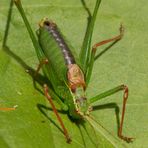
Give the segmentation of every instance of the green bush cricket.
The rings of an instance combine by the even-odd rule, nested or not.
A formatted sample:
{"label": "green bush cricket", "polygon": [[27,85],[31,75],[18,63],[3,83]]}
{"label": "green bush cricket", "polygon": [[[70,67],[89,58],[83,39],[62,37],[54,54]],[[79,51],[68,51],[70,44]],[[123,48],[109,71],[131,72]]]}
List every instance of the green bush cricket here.
{"label": "green bush cricket", "polygon": [[[57,26],[54,22],[50,21],[46,18],[42,19],[39,24],[39,28],[37,32],[38,41],[36,38],[32,30],[24,12],[23,8],[21,4],[21,0],[13,0],[18,9],[22,17],[27,29],[35,49],[40,63],[36,71],[35,76],[41,68],[48,79],[50,81],[51,87],[48,86],[48,83],[43,85],[45,95],[51,105],[54,112],[62,128],[67,142],[70,143],[71,139],[67,129],[64,124],[56,109],[52,99],[53,97],[60,105],[62,110],[66,111],[71,118],[75,120],[79,120],[83,119],[89,122],[89,118],[93,118],[91,115],[91,111],[93,111],[93,103],[97,101],[120,91],[124,91],[123,97],[123,101],[122,114],[120,124],[118,131],[118,137],[127,142],[132,142],[132,138],[123,136],[122,131],[126,104],[128,96],[128,87],[125,85],[120,85],[114,88],[104,92],[92,98],[87,99],[85,92],[89,83],[92,72],[93,67],[95,60],[95,56],[97,48],[102,45],[112,42],[120,40],[122,38],[124,29],[121,24],[120,30],[120,34],[112,38],[100,42],[95,44],[91,48],[91,42],[93,31],[95,21],[99,6],[100,6],[101,0],[96,0],[94,11],[87,28],[86,33],[80,53],[79,58],[73,54],[73,50],[65,40],[61,32]],[[10,108],[11,111],[15,108]]]}

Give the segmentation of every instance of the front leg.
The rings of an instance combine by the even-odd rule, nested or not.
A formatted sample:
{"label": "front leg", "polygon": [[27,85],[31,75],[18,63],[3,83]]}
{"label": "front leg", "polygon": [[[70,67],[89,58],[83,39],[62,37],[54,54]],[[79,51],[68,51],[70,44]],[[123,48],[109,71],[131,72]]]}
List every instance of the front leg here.
{"label": "front leg", "polygon": [[119,86],[109,90],[94,97],[89,100],[90,101],[90,105],[91,104],[99,100],[111,95],[116,93],[120,91],[124,91],[123,97],[123,101],[122,114],[120,122],[120,125],[118,129],[118,136],[122,139],[129,143],[130,141],[131,143],[133,138],[128,137],[124,136],[123,137],[122,131],[123,127],[123,123],[125,114],[126,105],[128,97],[128,87],[125,85],[121,85]]}

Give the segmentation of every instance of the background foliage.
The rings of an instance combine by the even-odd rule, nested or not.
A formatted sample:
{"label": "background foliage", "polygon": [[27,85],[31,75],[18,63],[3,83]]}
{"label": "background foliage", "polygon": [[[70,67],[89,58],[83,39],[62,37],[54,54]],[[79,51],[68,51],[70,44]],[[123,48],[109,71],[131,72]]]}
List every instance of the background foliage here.
{"label": "background foliage", "polygon": [[[0,111],[0,147],[5,148],[9,147],[11,148],[54,147],[58,148],[61,147],[69,148],[82,147],[96,147],[97,142],[101,148],[106,147],[126,147],[143,148],[148,146],[148,91],[148,50],[147,30],[148,18],[148,2],[144,0],[139,1],[137,0],[120,0],[116,1],[110,0],[108,1],[102,0],[101,6],[98,14],[93,36],[93,43],[109,38],[117,34],[121,21],[125,27],[125,34],[123,39],[102,55],[98,59],[95,64],[90,84],[87,91],[88,98],[120,84],[124,83],[128,85],[130,90],[129,101],[128,99],[124,128],[124,134],[131,136],[136,138],[134,142],[130,144],[126,144],[126,143],[117,138],[117,126],[115,114],[115,110],[111,108],[99,110],[95,110],[93,114],[98,121],[111,133],[111,135],[100,128],[96,131],[97,135],[97,139],[92,129],[88,123],[82,124],[76,124],[69,119],[66,114],[60,113],[65,124],[71,136],[73,141],[70,145],[66,143],[59,124],[43,94],[34,88],[33,82],[31,76],[24,71],[29,66],[34,69],[37,67],[38,61],[30,39],[20,16],[20,15],[14,5],[9,35],[7,43],[7,50],[0,50],[0,107],[18,105],[17,110],[9,112]],[[80,0],[43,0],[23,0],[23,4],[27,16],[34,30],[38,29],[38,23],[40,19],[46,16],[55,21],[77,51],[79,53],[85,32],[88,14]],[[2,45],[10,1],[0,0],[0,45]],[[119,93],[97,103],[99,104],[117,103],[120,108],[122,107],[122,93]],[[86,3],[90,11],[92,11],[96,0],[86,0]],[[98,51],[102,51],[106,46],[99,48]],[[42,87],[38,85],[38,89],[42,90]],[[58,109],[60,107],[56,104]]]}

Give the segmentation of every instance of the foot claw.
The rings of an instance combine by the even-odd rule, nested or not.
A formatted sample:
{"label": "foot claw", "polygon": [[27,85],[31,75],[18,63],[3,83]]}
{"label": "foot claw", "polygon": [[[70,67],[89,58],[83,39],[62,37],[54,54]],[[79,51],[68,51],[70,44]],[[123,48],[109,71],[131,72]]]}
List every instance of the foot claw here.
{"label": "foot claw", "polygon": [[136,138],[128,137],[120,136],[120,138],[128,143],[132,142],[134,141],[132,140]]}
{"label": "foot claw", "polygon": [[65,138],[68,140],[65,142],[70,143],[72,142],[70,141],[72,141],[70,137],[69,136]]}

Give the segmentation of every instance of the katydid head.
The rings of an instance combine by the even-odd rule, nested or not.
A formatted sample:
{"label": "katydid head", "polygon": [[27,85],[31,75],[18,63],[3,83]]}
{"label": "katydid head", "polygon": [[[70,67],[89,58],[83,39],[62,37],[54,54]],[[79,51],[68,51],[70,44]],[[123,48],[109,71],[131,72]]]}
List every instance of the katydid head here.
{"label": "katydid head", "polygon": [[87,98],[86,98],[84,89],[82,87],[78,87],[75,91],[75,93],[73,93],[73,98],[75,106],[76,111],[79,115],[83,117],[83,116],[91,114],[90,113],[91,110],[92,112],[92,108],[89,104]]}

